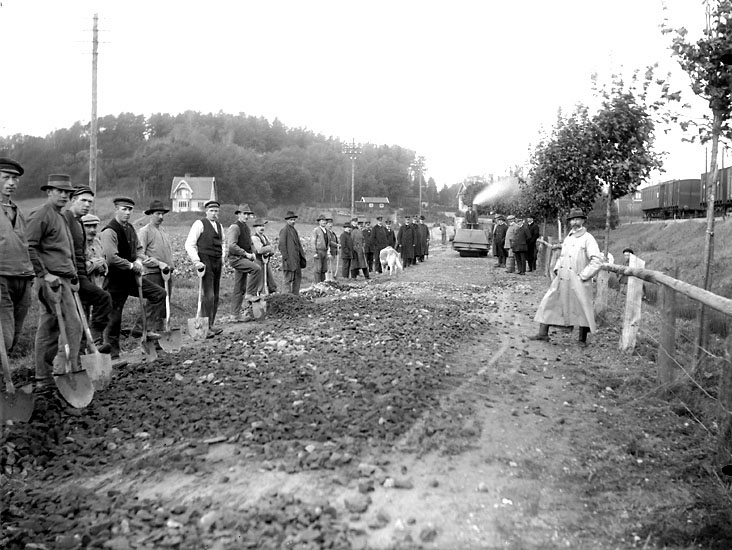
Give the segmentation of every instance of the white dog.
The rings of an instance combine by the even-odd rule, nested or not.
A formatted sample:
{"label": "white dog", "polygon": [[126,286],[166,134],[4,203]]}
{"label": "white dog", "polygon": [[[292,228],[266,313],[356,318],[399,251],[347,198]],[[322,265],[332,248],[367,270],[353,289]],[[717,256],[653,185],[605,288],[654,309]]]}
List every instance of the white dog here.
{"label": "white dog", "polygon": [[403,270],[402,262],[398,253],[393,247],[389,246],[380,251],[380,261],[382,269],[384,272],[388,271],[390,277],[394,273],[396,269]]}

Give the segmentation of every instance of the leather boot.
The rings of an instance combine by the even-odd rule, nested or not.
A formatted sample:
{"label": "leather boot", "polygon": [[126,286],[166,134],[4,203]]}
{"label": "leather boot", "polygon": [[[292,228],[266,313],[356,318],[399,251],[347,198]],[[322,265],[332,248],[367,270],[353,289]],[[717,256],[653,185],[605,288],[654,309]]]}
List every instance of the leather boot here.
{"label": "leather boot", "polygon": [[549,341],[549,333],[548,335],[549,325],[541,323],[540,325],[538,334],[529,337],[529,340]]}
{"label": "leather boot", "polygon": [[578,344],[584,348],[587,344],[587,335],[588,335],[590,331],[589,327],[583,327],[581,326],[577,328],[579,329]]}

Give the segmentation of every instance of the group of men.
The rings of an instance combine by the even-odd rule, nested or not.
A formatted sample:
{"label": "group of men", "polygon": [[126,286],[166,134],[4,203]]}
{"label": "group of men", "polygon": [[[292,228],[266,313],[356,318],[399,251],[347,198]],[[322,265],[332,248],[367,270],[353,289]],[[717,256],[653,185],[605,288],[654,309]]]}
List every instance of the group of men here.
{"label": "group of men", "polygon": [[522,217],[513,215],[504,216],[499,214],[494,217],[493,236],[493,254],[498,258],[497,267],[506,267],[509,272],[516,272],[522,275],[527,271],[531,272],[536,270],[536,262],[537,252],[536,243],[540,236],[540,230],[532,217],[527,217],[525,221]]}
{"label": "group of men", "polygon": [[425,216],[411,216],[407,215],[404,219],[404,223],[399,229],[396,240],[397,244],[396,250],[401,254],[402,264],[404,268],[423,262],[429,254],[430,234],[430,229],[425,223]]}

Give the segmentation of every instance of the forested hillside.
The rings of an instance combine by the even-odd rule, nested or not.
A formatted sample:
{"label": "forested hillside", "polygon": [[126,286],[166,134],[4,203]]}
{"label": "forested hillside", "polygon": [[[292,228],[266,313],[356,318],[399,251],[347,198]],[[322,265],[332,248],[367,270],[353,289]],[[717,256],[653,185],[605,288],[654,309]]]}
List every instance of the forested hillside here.
{"label": "forested hillside", "polygon": [[[289,128],[276,119],[271,122],[261,117],[220,113],[206,114],[189,111],[178,115],[156,114],[149,117],[127,113],[99,118],[98,191],[125,192],[142,201],[155,197],[169,197],[172,178],[186,174],[216,177],[219,198],[224,202],[234,203],[245,198],[248,202],[265,205],[317,203],[350,205],[351,191],[351,162],[342,152],[343,143],[339,139],[324,136],[303,128]],[[89,169],[89,126],[78,122],[69,128],[57,130],[45,137],[17,135],[0,139],[0,154],[18,159],[26,168],[25,183],[18,192],[18,199],[38,194],[38,188],[50,173],[69,173],[76,183],[87,182]],[[356,163],[356,200],[363,196],[387,196],[395,206],[417,207],[419,193],[417,179],[409,167],[415,160],[415,152],[397,145],[379,145],[365,144]],[[453,207],[458,183],[438,192],[436,182],[431,177],[423,183],[423,201]]]}

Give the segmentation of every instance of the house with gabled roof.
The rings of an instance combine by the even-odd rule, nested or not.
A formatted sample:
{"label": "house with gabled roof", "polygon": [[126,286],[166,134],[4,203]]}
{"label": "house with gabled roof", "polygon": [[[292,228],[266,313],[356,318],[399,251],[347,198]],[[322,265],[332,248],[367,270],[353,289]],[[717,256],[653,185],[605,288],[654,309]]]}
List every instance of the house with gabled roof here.
{"label": "house with gabled roof", "polygon": [[215,183],[215,177],[194,177],[188,174],[182,177],[178,176],[173,178],[170,195],[172,202],[172,212],[203,212],[205,203],[211,200],[218,200]]}
{"label": "house with gabled roof", "polygon": [[389,203],[389,199],[386,197],[361,197],[360,203],[362,203],[363,208],[368,210],[375,209],[384,209]]}

